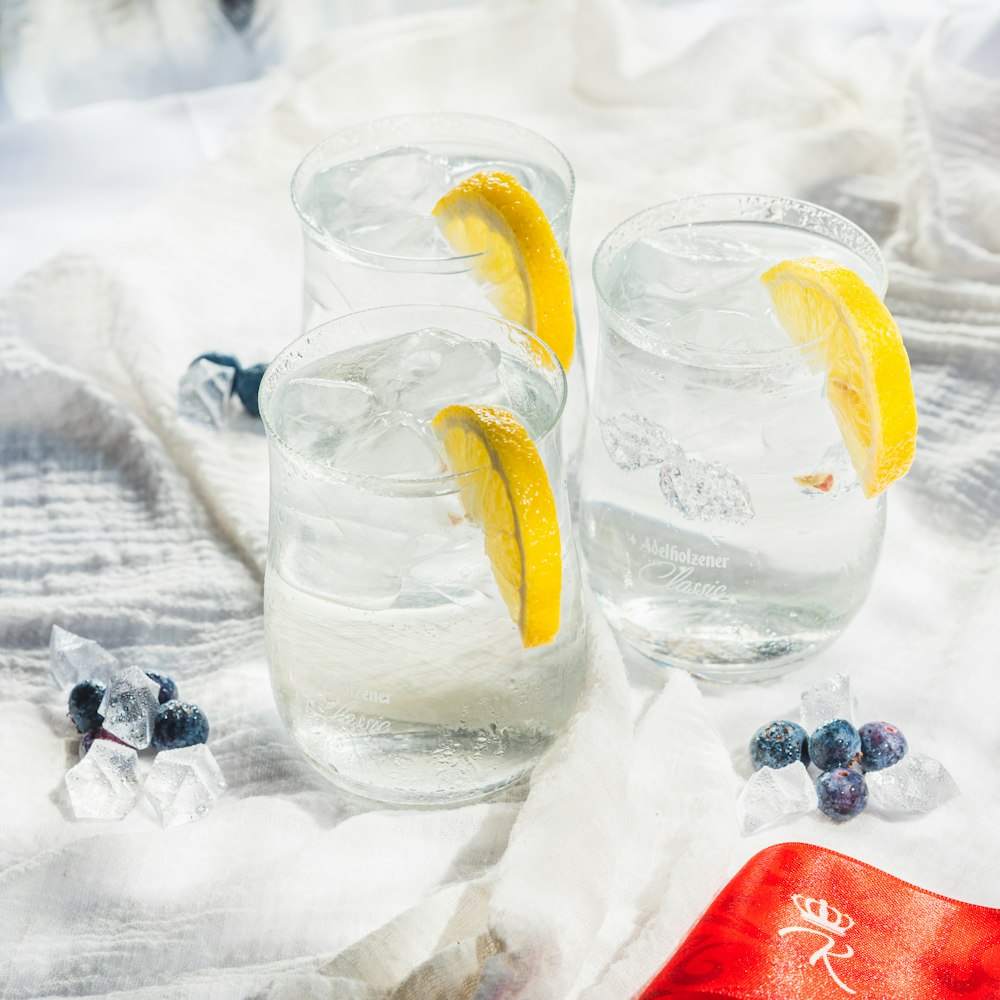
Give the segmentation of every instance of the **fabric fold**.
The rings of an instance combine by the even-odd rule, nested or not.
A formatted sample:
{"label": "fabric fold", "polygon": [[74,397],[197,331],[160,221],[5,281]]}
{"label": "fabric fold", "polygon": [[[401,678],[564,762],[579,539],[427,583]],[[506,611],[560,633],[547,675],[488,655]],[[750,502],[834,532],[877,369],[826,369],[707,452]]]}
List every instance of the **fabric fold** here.
{"label": "fabric fold", "polygon": [[[331,35],[288,70],[288,96],[215,163],[139,212],[111,237],[51,261],[8,290],[0,306],[0,415],[4,508],[0,531],[0,647],[4,676],[0,755],[26,763],[9,781],[20,807],[0,831],[0,932],[9,960],[0,996],[20,1000],[48,995],[370,1000],[622,1000],[642,988],[751,846],[736,837],[734,751],[767,716],[793,710],[800,689],[848,664],[873,692],[904,698],[932,743],[947,713],[947,740],[987,799],[997,781],[969,734],[989,731],[988,700],[942,683],[934,697],[916,699],[944,670],[982,686],[996,632],[978,621],[997,592],[1000,451],[991,419],[998,403],[994,345],[1000,329],[995,215],[1000,196],[988,168],[999,150],[994,84],[939,65],[931,41],[906,76],[900,55],[861,2],[817,21],[793,17],[776,32],[766,11],[716,7],[657,52],[654,33],[686,16],[680,3],[634,18],[636,4],[583,1],[486,6]],[[502,115],[544,132],[566,151],[579,177],[572,260],[587,349],[596,343],[590,257],[607,229],[641,207],[698,190],[765,190],[820,199],[892,239],[890,305],[899,312],[914,362],[922,422],[917,464],[897,497],[876,590],[851,632],[793,679],[705,696],[687,675],[658,675],[641,714],[614,641],[592,608],[590,677],[577,715],[524,788],[478,806],[414,813],[378,809],[337,795],[291,746],[274,709],[259,641],[267,504],[266,441],[247,421],[218,432],[183,424],[176,415],[177,382],[193,357],[209,349],[233,352],[246,364],[268,360],[299,332],[300,238],[286,189],[297,160],[326,133],[370,116],[451,107]],[[203,823],[163,832],[138,811],[117,827],[72,823],[59,784],[77,749],[45,672],[47,630],[54,622],[99,640],[125,659],[168,670],[206,708],[229,791]],[[989,854],[972,805],[965,801],[923,826],[861,818],[852,831],[817,823],[766,831],[760,839],[808,836],[855,852],[889,852],[972,881],[976,876],[938,856]]]}

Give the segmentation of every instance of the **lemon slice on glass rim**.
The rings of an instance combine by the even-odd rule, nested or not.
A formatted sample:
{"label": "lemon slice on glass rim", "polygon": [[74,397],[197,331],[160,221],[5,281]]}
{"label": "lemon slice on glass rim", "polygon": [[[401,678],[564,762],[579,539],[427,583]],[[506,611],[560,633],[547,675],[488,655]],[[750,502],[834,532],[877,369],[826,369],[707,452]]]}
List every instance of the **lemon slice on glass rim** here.
{"label": "lemon slice on glass rim", "polygon": [[565,257],[545,214],[533,196],[510,174],[497,171],[476,173],[462,181],[440,199],[432,211],[448,243],[459,254],[480,255],[473,268],[476,279],[493,286],[489,298],[505,318],[532,331],[556,356],[567,371],[573,360],[576,329],[570,273]]}
{"label": "lemon slice on glass rim", "polygon": [[559,629],[562,574],[561,542],[555,500],[544,464],[531,437],[511,412],[499,406],[473,404],[447,406],[432,419],[432,426],[442,441],[451,472],[461,477],[460,494],[465,513],[483,529],[485,547],[498,588],[526,648],[543,645],[553,641]]}
{"label": "lemon slice on glass rim", "polygon": [[866,498],[875,497],[907,472],[914,458],[917,433],[917,417],[909,360],[897,324],[877,294],[853,271],[835,262],[814,256],[779,262],[760,278],[771,296],[778,319],[794,342],[803,346],[812,365],[826,372],[827,397]]}

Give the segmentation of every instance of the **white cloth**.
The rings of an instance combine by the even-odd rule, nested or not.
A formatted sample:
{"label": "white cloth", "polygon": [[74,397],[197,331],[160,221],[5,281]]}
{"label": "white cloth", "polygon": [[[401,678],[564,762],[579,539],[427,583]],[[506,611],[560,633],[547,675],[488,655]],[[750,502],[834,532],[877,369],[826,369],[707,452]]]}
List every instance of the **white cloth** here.
{"label": "white cloth", "polygon": [[[921,37],[907,18],[887,27],[877,4],[669,4],[583,0],[578,3],[515,3],[373,25],[328,37],[290,71],[285,99],[220,159],[136,214],[110,238],[63,254],[20,280],[0,302],[0,415],[4,518],[0,524],[0,787],[6,807],[0,829],[0,996],[283,998],[605,1000],[633,995],[657,970],[729,875],[761,846],[790,838],[825,844],[942,893],[1000,906],[1000,875],[994,863],[1000,794],[994,756],[996,608],[1000,590],[1000,437],[991,421],[1000,393],[1000,264],[996,239],[997,84],[950,60],[991,64],[969,37],[990,38],[997,22],[974,10]],[[296,331],[301,279],[297,224],[286,197],[290,171],[312,142],[340,126],[386,113],[443,108],[498,114],[535,128],[563,147],[578,173],[572,259],[591,359],[596,324],[588,264],[600,237],[633,210],[694,190],[754,189],[810,197],[843,210],[889,243],[892,304],[910,344],[921,416],[918,458],[911,476],[893,488],[885,552],[869,603],[837,644],[784,680],[736,688],[704,687],[629,657],[627,674],[599,620],[591,623],[593,654],[579,714],[535,773],[529,792],[463,808],[423,812],[384,810],[339,796],[298,757],[273,711],[259,639],[267,474],[264,441],[248,424],[222,434],[203,433],[176,420],[176,379],[203,349],[234,350],[246,363],[271,357]],[[47,631],[53,622],[98,639],[126,659],[167,669],[212,719],[211,743],[231,788],[204,822],[162,832],[145,806],[118,824],[72,822],[60,782],[76,751],[45,669]],[[871,814],[839,827],[814,814],[740,839],[734,813],[746,741],[759,724],[792,713],[801,689],[837,671],[851,674],[863,716],[897,721],[915,748],[944,760],[966,793],[934,815],[897,824]]]}

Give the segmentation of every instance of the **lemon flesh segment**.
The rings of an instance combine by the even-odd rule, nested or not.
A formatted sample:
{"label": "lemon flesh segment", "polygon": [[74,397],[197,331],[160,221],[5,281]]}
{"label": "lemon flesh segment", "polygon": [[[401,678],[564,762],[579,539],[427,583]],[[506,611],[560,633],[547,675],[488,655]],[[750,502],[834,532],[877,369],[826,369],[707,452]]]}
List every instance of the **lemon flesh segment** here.
{"label": "lemon flesh segment", "polygon": [[917,433],[917,415],[909,361],[898,326],[878,295],[856,274],[844,266],[822,258],[810,257],[783,261],[766,272],[761,279],[771,296],[777,317],[794,342],[802,346],[812,365],[826,372],[827,397],[865,495],[871,499],[908,471],[914,457]]}
{"label": "lemon flesh segment", "polygon": [[555,500],[545,468],[534,442],[514,415],[504,408],[485,405],[453,405],[438,412],[431,423],[443,444],[451,473],[461,476],[460,496],[466,515],[483,529],[485,547],[498,588],[526,648],[550,643],[559,631],[562,566],[560,536]]}
{"label": "lemon flesh segment", "polygon": [[476,279],[492,286],[490,298],[503,317],[530,330],[550,348],[567,371],[574,355],[576,327],[569,267],[548,220],[535,198],[512,176],[503,172],[482,172],[465,179],[440,199],[432,211],[447,242],[460,255],[480,255],[473,268]]}

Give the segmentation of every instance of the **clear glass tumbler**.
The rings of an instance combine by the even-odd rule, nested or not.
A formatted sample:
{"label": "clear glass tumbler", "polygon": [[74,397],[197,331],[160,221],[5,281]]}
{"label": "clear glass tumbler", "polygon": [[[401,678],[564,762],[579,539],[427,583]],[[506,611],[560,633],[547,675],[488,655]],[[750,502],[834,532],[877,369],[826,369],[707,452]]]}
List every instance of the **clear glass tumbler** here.
{"label": "clear glass tumbler", "polygon": [[719,194],[685,198],[648,209],[618,226],[602,241],[593,264],[601,320],[596,385],[581,476],[581,541],[588,578],[612,624],[634,646],[654,659],[716,681],[745,681],[775,676],[832,641],[856,613],[868,594],[884,531],[885,498],[865,499],[827,401],[824,372],[809,365],[809,349],[794,346],[776,320],[760,275],[781,260],[809,256],[829,258],[850,267],[881,295],[887,277],[879,248],[863,231],[839,215],[809,203],[760,195]]}
{"label": "clear glass tumbler", "polygon": [[[291,196],[301,224],[305,252],[303,330],[346,313],[390,304],[445,303],[492,311],[488,287],[474,280],[476,256],[456,255],[441,234],[432,212],[437,201],[460,181],[477,172],[499,170],[513,175],[539,202],[568,261],[570,221],[575,182],[572,167],[558,148],[538,134],[508,121],[477,115],[450,113],[422,113],[378,119],[346,129],[324,140],[305,157],[292,177]],[[587,390],[579,329],[574,360],[568,372],[568,398],[562,433],[569,466],[574,467],[585,429]]]}
{"label": "clear glass tumbler", "polygon": [[[269,366],[259,395],[271,460],[270,528],[265,590],[265,635],[274,696],[290,734],[312,763],[342,788],[386,802],[428,804],[468,801],[506,785],[529,771],[568,719],[579,693],[585,664],[579,579],[561,467],[559,427],[565,401],[565,375],[553,354],[530,333],[490,314],[457,306],[387,306],[331,320],[296,340]],[[555,498],[561,563],[558,631],[552,642],[526,649],[486,556],[483,529],[466,515],[460,492],[472,473],[452,475],[430,420],[444,407],[466,403],[497,405],[513,413],[536,446]],[[533,530],[530,518],[515,526],[519,538]]]}

